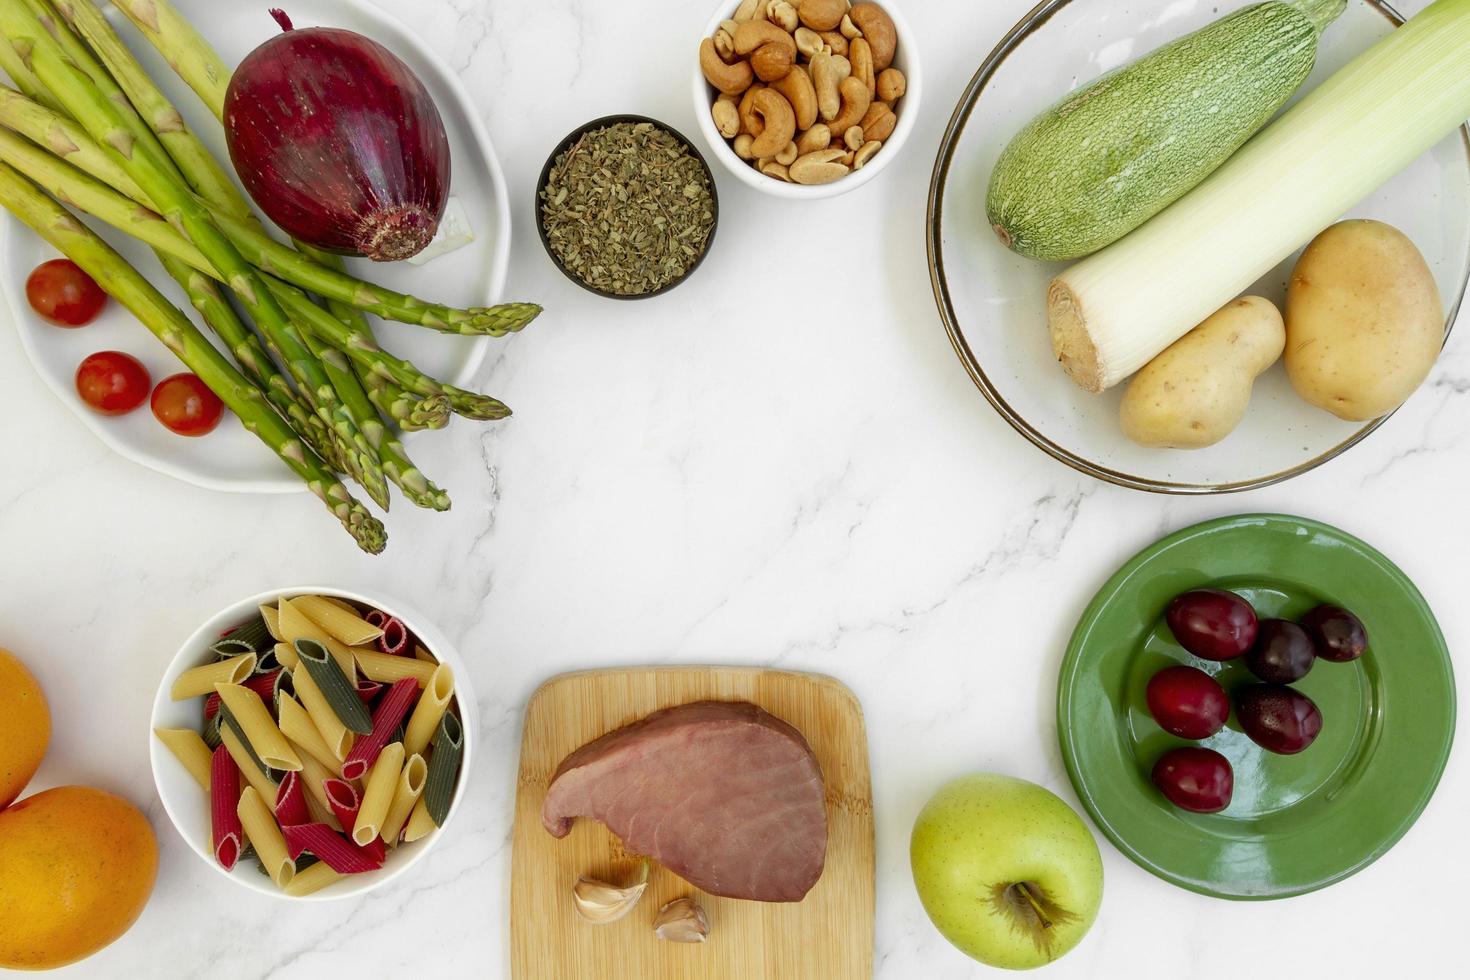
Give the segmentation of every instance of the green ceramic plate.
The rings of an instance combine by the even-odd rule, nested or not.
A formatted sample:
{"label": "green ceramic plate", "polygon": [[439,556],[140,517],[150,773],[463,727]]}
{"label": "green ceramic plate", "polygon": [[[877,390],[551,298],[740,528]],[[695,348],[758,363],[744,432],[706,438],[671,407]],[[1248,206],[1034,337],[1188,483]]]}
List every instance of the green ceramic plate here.
{"label": "green ceramic plate", "polygon": [[[1285,515],[1247,515],[1203,523],[1171,535],[1140,553],[1114,575],[1088,607],[1073,636],[1061,670],[1058,698],[1059,737],[1067,770],[1081,800],[1099,827],[1125,855],[1157,876],[1198,893],[1234,899],[1270,899],[1302,894],[1340,881],[1383,855],[1410,827],[1432,795],[1448,758],[1456,711],[1452,671],[1443,636],[1423,596],[1397,567],[1367,544],[1330,526]],[[1262,617],[1295,618],[1323,601],[1343,605],[1363,619],[1371,640],[1368,653],[1354,664],[1319,663],[1296,687],[1314,699],[1324,715],[1323,733],[1298,756],[1273,756],[1246,738],[1233,715],[1223,732],[1202,743],[1226,755],[1235,770],[1234,798],[1220,814],[1195,815],[1170,806],[1149,781],[1152,764],[1168,748],[1186,743],[1162,731],[1148,715],[1144,691],[1151,674],[1175,662],[1191,663],[1217,676],[1228,691],[1253,680],[1241,660],[1219,665],[1194,659],[1175,643],[1162,617],[1167,603],[1177,593],[1209,585],[1232,589],[1249,599]]]}

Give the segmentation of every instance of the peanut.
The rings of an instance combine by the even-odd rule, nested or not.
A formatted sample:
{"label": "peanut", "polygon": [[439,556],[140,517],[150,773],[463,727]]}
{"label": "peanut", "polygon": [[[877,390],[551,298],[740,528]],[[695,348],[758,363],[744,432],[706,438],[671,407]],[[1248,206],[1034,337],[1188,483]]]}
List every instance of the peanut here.
{"label": "peanut", "polygon": [[758,48],[751,54],[750,64],[757,78],[767,82],[774,82],[784,78],[791,72],[795,59],[795,49],[778,43],[767,43]]}
{"label": "peanut", "polygon": [[843,142],[847,149],[854,151],[858,150],[864,145],[865,139],[864,132],[861,126],[855,125],[845,131],[843,138]]}
{"label": "peanut", "polygon": [[842,78],[837,69],[834,56],[823,53],[811,60],[810,72],[820,114],[823,119],[829,121],[836,117],[841,108],[840,85]]}
{"label": "peanut", "polygon": [[772,0],[767,7],[765,13],[766,19],[776,25],[789,34],[795,31],[798,26],[798,15],[795,6],[788,0]]}
{"label": "peanut", "polygon": [[866,141],[883,141],[888,139],[892,134],[897,123],[897,118],[892,109],[882,102],[872,104],[860,123],[864,131]]}
{"label": "peanut", "polygon": [[852,165],[854,170],[859,170],[874,157],[883,145],[882,141],[874,140],[863,143],[862,147],[855,153]]}
{"label": "peanut", "polygon": [[840,56],[847,56],[849,52],[849,41],[844,35],[837,31],[819,32],[819,36],[828,47],[831,53]]}
{"label": "peanut", "polygon": [[808,185],[826,184],[839,179],[849,173],[849,168],[840,161],[845,151],[826,149],[800,156],[788,169],[790,179],[796,183]]}
{"label": "peanut", "polygon": [[863,36],[861,30],[859,30],[851,18],[849,14],[845,14],[842,19],[839,26],[839,32],[846,38],[850,40]]}
{"label": "peanut", "polygon": [[825,48],[825,42],[820,34],[805,27],[798,27],[793,36],[798,52],[809,60]]}
{"label": "peanut", "polygon": [[775,161],[784,166],[788,166],[796,160],[800,156],[796,143],[792,142],[783,150],[774,157]]}
{"label": "peanut", "polygon": [[731,19],[738,23],[743,23],[752,19],[757,15],[758,11],[764,8],[767,0],[742,0]]}
{"label": "peanut", "polygon": [[895,102],[903,97],[906,93],[906,76],[899,70],[895,68],[889,68],[882,71],[878,76],[876,82],[876,94],[879,100],[890,103]]}
{"label": "peanut", "polygon": [[751,134],[742,133],[735,138],[732,147],[737,156],[742,160],[751,161],[755,158],[752,149],[754,138]]}
{"label": "peanut", "polygon": [[801,134],[796,141],[799,156],[829,147],[831,140],[830,128],[824,124],[817,124]]}
{"label": "peanut", "polygon": [[758,167],[759,171],[767,176],[786,182],[791,182],[788,167],[772,159],[760,163]]}
{"label": "peanut", "polygon": [[741,121],[738,106],[733,102],[722,97],[713,104],[711,112],[717,129],[724,138],[731,139],[738,135],[741,129]]}

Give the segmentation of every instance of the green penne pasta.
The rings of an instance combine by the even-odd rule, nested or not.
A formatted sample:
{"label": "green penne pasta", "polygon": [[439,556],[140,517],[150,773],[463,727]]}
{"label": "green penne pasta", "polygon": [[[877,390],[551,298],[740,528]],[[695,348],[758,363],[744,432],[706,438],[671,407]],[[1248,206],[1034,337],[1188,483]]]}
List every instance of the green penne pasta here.
{"label": "green penne pasta", "polygon": [[273,645],[261,652],[257,656],[256,674],[263,674],[279,669],[281,665]]}
{"label": "green penne pasta", "polygon": [[275,642],[263,618],[257,617],[231,631],[224,639],[248,644],[253,651],[263,654],[273,648]]}
{"label": "green penne pasta", "polygon": [[201,735],[207,747],[212,751],[221,745],[220,727],[223,721],[221,712],[217,712],[212,717],[206,720],[201,731]]}
{"label": "green penne pasta", "polygon": [[301,665],[305,667],[333,711],[347,729],[355,733],[364,735],[372,733],[372,720],[367,708],[359,697],[353,683],[347,678],[325,645],[313,640],[303,638],[296,640],[294,647]]}
{"label": "green penne pasta", "polygon": [[430,759],[423,796],[428,813],[436,826],[442,827],[447,817],[457,784],[463,749],[463,731],[459,720],[453,713],[446,713],[441,720],[433,742],[434,749]]}
{"label": "green penne pasta", "polygon": [[216,718],[220,720],[220,724],[229,728],[245,749],[251,760],[266,776],[271,777],[271,770],[260,758],[246,736],[242,728],[225,705],[222,703]]}
{"label": "green penne pasta", "polygon": [[243,641],[230,636],[216,641],[210,645],[209,650],[220,661],[242,655],[256,652],[254,647]]}

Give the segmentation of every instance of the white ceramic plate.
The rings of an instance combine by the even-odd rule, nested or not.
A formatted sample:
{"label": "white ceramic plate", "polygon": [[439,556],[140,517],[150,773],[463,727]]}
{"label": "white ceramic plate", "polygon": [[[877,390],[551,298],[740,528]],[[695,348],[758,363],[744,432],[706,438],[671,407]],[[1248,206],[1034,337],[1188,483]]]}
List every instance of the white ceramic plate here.
{"label": "white ceramic plate", "polygon": [[[211,616],[189,637],[175,655],[160,682],[152,708],[149,732],[149,755],[157,791],[172,824],[200,859],[236,884],[256,892],[287,901],[324,901],[358,896],[386,885],[418,863],[443,837],[466,795],[479,731],[477,705],[463,661],[448,641],[424,617],[396,602],[332,588],[306,587],[274,590],[237,601]],[[438,661],[450,666],[455,678],[454,707],[463,725],[464,742],[459,779],[445,824],[424,839],[392,848],[380,870],[348,876],[308,896],[285,895],[270,880],[257,872],[253,858],[242,862],[231,873],[215,862],[210,845],[210,814],[208,797],[172,753],[151,733],[158,728],[198,728],[202,720],[202,701],[198,698],[174,702],[169,693],[178,674],[208,660],[207,647],[223,633],[256,617],[259,604],[302,595],[330,596],[383,611],[400,619]]]}
{"label": "white ceramic plate", "polygon": [[[213,434],[195,440],[176,436],[160,425],[146,407],[114,419],[92,413],[77,397],[72,379],[80,361],[94,351],[114,349],[132,354],[146,365],[154,381],[186,369],[127,311],[113,302],[96,322],[80,330],[57,329],[36,316],[24,298],[24,283],[32,268],[57,253],[7,212],[0,212],[0,282],[24,347],[36,370],[64,403],[107,444],[122,455],[158,471],[207,488],[240,492],[287,493],[307,488],[231,415]],[[419,267],[350,260],[352,273],[415,295],[464,307],[499,302],[507,276],[511,228],[505,181],[483,122],[457,77],[403,25],[364,0],[293,0],[288,10],[297,27],[330,26],[357,31],[383,44],[406,62],[426,85],[444,120],[452,152],[452,194],[466,206],[476,241]],[[416,326],[376,321],[374,326],[385,347],[444,380],[465,386],[482,362],[489,339],[443,336]],[[174,0],[177,7],[217,49],[228,64],[235,64],[278,30],[265,5],[223,4],[213,0]],[[229,163],[221,127],[136,30],[108,6],[109,16],[152,76],[223,163]],[[192,313],[182,291],[163,272],[150,250],[97,222],[89,222],[182,309]]]}
{"label": "white ceramic plate", "polygon": [[[956,349],[975,383],[1006,420],[1046,453],[1090,475],[1132,488],[1175,493],[1229,492],[1268,485],[1305,472],[1350,448],[1378,426],[1342,422],[1297,398],[1279,364],[1257,382],[1248,414],[1239,429],[1217,446],[1192,452],[1145,449],[1124,438],[1117,420],[1123,385],[1101,396],[1083,392],[1064,374],[1052,355],[1044,307],[1046,284],[1061,266],[1032,261],[1003,249],[985,223],[984,199],[990,175],[1002,149],[1023,125],[1068,91],[1245,5],[1244,0],[1045,0],[1004,39],[967,87],[940,148],[929,201],[928,249],[936,299]],[[1470,144],[1463,130],[1449,137],[1345,216],[1381,219],[1402,229],[1424,253],[1440,287],[1451,327],[1470,275]],[[1352,0],[1346,13],[1326,31],[1306,93],[1393,28],[1395,13],[1379,0]],[[1281,302],[1295,255],[1255,285],[1252,291]]]}

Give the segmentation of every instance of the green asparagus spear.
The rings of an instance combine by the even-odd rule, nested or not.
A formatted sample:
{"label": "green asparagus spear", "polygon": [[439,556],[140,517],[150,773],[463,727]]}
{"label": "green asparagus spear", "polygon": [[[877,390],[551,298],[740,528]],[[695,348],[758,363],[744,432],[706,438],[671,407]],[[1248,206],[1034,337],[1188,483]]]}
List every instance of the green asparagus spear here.
{"label": "green asparagus spear", "polygon": [[[30,64],[37,78],[108,153],[113,155],[149,198],[161,209],[161,213],[197,246],[247,308],[269,342],[281,351],[289,371],[324,419],[350,448],[366,444],[331,384],[319,360],[310,353],[298,328],[290,321],[262,279],[211,220],[208,212],[177,176],[172,161],[146,138],[139,138],[129,118],[64,51],[57,39],[39,22],[23,0],[0,0],[0,31],[18,50],[29,49]],[[371,453],[358,450],[350,461],[363,474],[377,464]]]}
{"label": "green asparagus spear", "polygon": [[[199,249],[185,239],[161,217],[34,145],[0,128],[0,160],[9,163],[48,190],[86,212],[217,279],[224,280]],[[271,277],[264,277],[271,290],[309,330],[350,357],[369,374],[383,378],[424,399],[427,406],[447,399],[457,412],[471,418],[498,419],[508,417],[511,411],[496,399],[441,384],[408,363],[383,352],[372,338],[356,331],[311,302],[299,289]]]}
{"label": "green asparagus spear", "polygon": [[178,75],[196,92],[217,118],[223,118],[224,97],[232,72],[203,38],[167,0],[113,0],[114,5],[136,26],[143,35],[165,58]]}
{"label": "green asparagus spear", "polygon": [[[146,206],[152,204],[123,169],[107,156],[85,131],[70,119],[7,87],[0,85],[0,125],[15,131],[117,189],[130,198]],[[0,51],[9,49],[8,45],[0,43]]]}
{"label": "green asparagus spear", "polygon": [[167,273],[179,283],[205,321],[228,346],[242,370],[262,391],[275,409],[286,418],[291,426],[313,451],[335,470],[340,464],[336,459],[336,448],[325,425],[279,372],[256,337],[240,320],[234,309],[223,299],[211,278],[160,250],[158,255]]}
{"label": "green asparagus spear", "polygon": [[248,382],[230,362],[212,346],[191,321],[99,237],[6,164],[0,163],[0,203],[74,262],[131,312],[220,397],[243,424],[276,452],[338,518],[364,551],[379,554],[387,542],[382,524],[364,509],[267,403],[263,394]]}
{"label": "green asparagus spear", "polygon": [[118,36],[99,8],[89,0],[54,0],[55,10],[87,43],[110,75],[177,164],[186,179],[199,195],[217,207],[240,218],[253,219],[253,213],[243,194],[205,146],[187,126],[179,112],[159,89]]}

